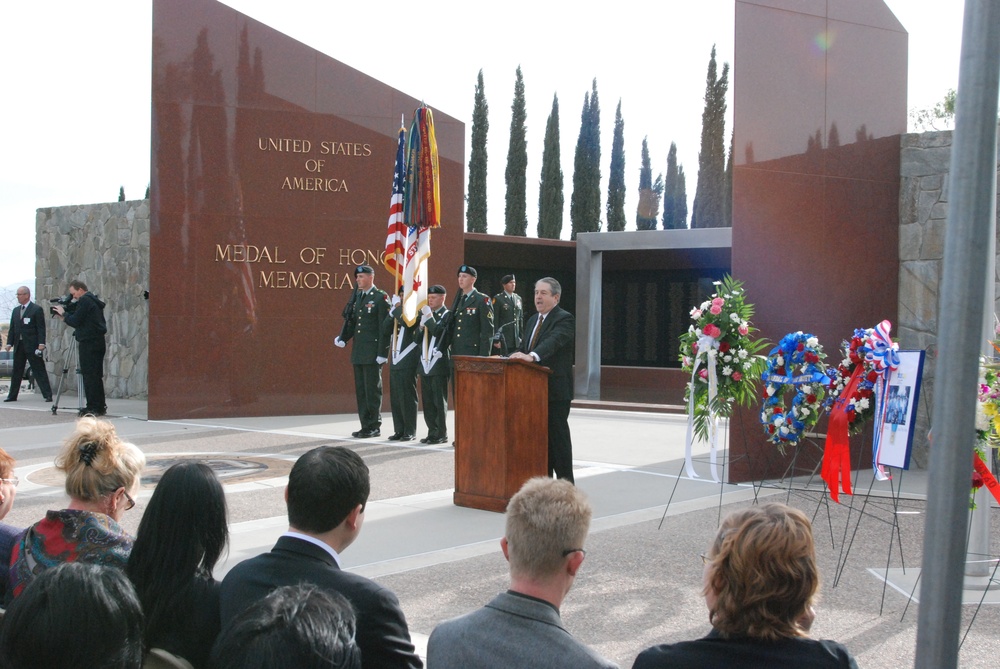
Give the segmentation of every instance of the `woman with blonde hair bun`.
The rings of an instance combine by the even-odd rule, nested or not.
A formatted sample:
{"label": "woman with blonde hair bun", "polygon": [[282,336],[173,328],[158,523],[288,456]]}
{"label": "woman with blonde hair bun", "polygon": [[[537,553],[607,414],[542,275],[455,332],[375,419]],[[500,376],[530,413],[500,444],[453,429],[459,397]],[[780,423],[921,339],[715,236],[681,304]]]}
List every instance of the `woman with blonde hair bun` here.
{"label": "woman with blonde hair bun", "polygon": [[810,521],[801,511],[779,503],[772,503],[733,512],[724,519],[707,553],[701,556],[704,562],[703,589],[712,629],[705,638],[655,646],[641,652],[632,669],[684,668],[715,669],[778,667],[782,666],[857,669],[856,661],[844,646],[834,641],[810,639],[808,633],[815,616],[813,608],[819,586],[819,576]]}
{"label": "woman with blonde hair bun", "polygon": [[110,422],[91,417],[84,417],[77,421],[76,429],[66,441],[55,461],[56,468],[66,474],[65,488],[71,502],[66,509],[48,511],[43,519],[28,528],[14,549],[11,559],[9,596],[17,597],[31,580],[44,570],[61,563],[77,561],[121,568],[126,565],[134,539],[118,523],[125,511],[133,508],[139,488],[141,473],[146,463],[144,454],[134,445],[121,440]]}

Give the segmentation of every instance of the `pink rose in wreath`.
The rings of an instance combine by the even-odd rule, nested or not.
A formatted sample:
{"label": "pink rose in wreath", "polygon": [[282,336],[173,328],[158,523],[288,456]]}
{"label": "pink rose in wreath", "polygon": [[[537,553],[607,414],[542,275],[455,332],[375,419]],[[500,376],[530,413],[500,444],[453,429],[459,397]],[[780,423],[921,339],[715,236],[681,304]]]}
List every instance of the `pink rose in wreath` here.
{"label": "pink rose in wreath", "polygon": [[738,382],[742,379],[742,375],[741,373],[737,371],[738,372],[733,372],[732,377],[733,381]]}
{"label": "pink rose in wreath", "polygon": [[703,379],[707,379],[708,375],[708,373],[707,369],[703,369],[699,371],[699,377]]}
{"label": "pink rose in wreath", "polygon": [[714,315],[718,315],[720,314],[722,310],[721,306],[715,305],[714,304],[710,307],[709,311]]}
{"label": "pink rose in wreath", "polygon": [[747,336],[749,331],[748,326],[742,325],[738,327],[738,330],[739,334],[743,336]]}
{"label": "pink rose in wreath", "polygon": [[722,298],[717,297],[712,300],[712,305],[714,306],[721,307],[723,306],[725,302],[723,298]]}
{"label": "pink rose in wreath", "polygon": [[721,329],[714,324],[710,323],[704,327],[703,332],[705,335],[714,338],[718,338],[721,334]]}

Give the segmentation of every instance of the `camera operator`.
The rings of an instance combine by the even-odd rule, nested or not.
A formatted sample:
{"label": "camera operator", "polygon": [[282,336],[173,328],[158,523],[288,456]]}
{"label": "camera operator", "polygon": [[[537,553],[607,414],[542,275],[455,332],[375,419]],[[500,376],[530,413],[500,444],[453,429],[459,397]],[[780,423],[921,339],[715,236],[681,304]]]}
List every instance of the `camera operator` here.
{"label": "camera operator", "polygon": [[13,308],[8,334],[6,350],[14,349],[11,383],[6,402],[13,402],[17,400],[25,365],[29,365],[35,380],[46,402],[52,402],[52,395],[47,372],[43,360],[43,352],[46,347],[46,334],[44,312],[38,304],[32,303],[30,289],[24,285],[16,289],[16,295],[19,306]]}
{"label": "camera operator", "polygon": [[74,298],[68,309],[61,304],[51,307],[53,313],[74,329],[74,337],[78,343],[79,364],[83,379],[86,398],[86,407],[78,412],[80,416],[88,415],[101,416],[107,413],[103,380],[103,367],[106,350],[105,336],[107,328],[104,312],[105,303],[88,291],[86,284],[79,280],[74,280],[69,285],[69,294]]}

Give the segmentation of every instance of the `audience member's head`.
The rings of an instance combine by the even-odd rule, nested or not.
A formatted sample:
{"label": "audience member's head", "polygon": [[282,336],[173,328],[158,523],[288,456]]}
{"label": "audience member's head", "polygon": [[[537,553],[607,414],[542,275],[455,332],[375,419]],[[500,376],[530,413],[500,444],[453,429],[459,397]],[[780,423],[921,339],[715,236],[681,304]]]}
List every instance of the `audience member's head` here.
{"label": "audience member's head", "polygon": [[361,669],[361,654],[355,642],[356,623],[353,608],[346,598],[334,591],[324,591],[311,584],[279,587],[243,612],[222,632],[213,650],[213,666],[217,669]]}
{"label": "audience member's head", "polygon": [[141,471],[145,466],[145,455],[134,445],[120,440],[111,422],[91,417],[85,417],[78,420],[75,430],[66,441],[60,453],[55,460],[55,467],[66,474],[66,493],[75,500],[97,506],[115,520],[119,520],[123,512],[132,506],[139,487]]}
{"label": "audience member's head", "polygon": [[18,480],[14,474],[15,459],[0,447],[0,519],[4,518],[11,510],[16,494],[16,489],[18,484]]}
{"label": "audience member's head", "polygon": [[805,635],[804,620],[811,620],[809,613],[819,587],[819,577],[810,522],[801,511],[779,503],[771,503],[734,512],[725,518],[708,553],[704,576],[704,591],[712,625],[725,637],[747,637],[770,640]]}
{"label": "audience member's head", "polygon": [[323,446],[308,451],[297,460],[290,473],[286,496],[289,521],[290,525],[297,530],[315,534],[321,534],[339,526],[359,504],[363,510],[370,492],[369,471],[361,457],[352,450],[338,446]]}
{"label": "audience member's head", "polygon": [[184,608],[177,603],[184,601],[196,577],[209,578],[228,542],[227,505],[223,489],[211,466],[195,461],[182,461],[171,466],[161,477],[144,512],[126,569],[127,574],[135,586],[147,617],[146,640],[153,644],[162,630],[176,622],[178,611]]}
{"label": "audience member's head", "polygon": [[506,551],[512,575],[538,580],[543,580],[563,571],[567,558],[575,554],[582,556],[592,514],[592,509],[583,492],[568,481],[543,477],[529,479],[509,501],[506,513],[506,529],[505,533]]}
{"label": "audience member's head", "polygon": [[0,667],[22,669],[139,669],[143,658],[142,629],[143,615],[132,585],[120,570],[81,562],[71,562],[48,569],[41,573],[7,609],[0,635]]}

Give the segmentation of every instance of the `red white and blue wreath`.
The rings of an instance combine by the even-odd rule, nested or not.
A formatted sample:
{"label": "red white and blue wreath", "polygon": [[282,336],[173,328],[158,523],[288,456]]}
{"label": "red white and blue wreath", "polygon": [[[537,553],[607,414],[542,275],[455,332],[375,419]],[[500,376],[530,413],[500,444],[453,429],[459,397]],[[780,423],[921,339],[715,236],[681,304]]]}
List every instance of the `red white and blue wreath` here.
{"label": "red white and blue wreath", "polygon": [[[815,336],[798,331],[786,335],[769,354],[761,379],[764,385],[762,394],[763,404],[760,418],[768,440],[777,446],[782,453],[786,444],[797,445],[804,432],[815,425],[822,412],[826,388],[830,381],[823,361],[826,357],[820,344]],[[790,406],[785,397],[794,392]]]}

